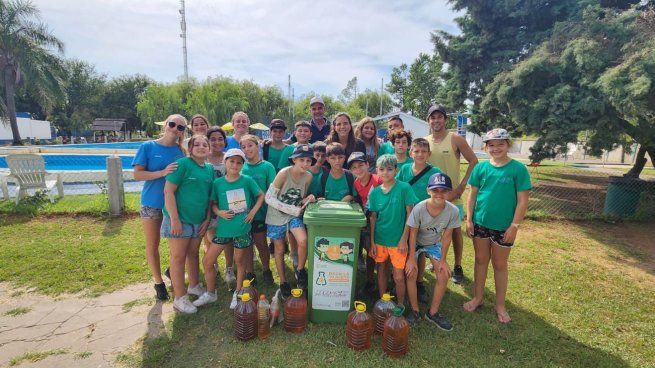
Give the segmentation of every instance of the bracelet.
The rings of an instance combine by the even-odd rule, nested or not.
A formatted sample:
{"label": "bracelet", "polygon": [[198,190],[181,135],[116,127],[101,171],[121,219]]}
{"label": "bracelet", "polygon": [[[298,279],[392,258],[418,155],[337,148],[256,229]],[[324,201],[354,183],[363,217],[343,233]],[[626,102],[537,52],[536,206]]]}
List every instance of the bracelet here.
{"label": "bracelet", "polygon": [[520,225],[519,223],[511,223],[511,227],[512,226],[518,229]]}

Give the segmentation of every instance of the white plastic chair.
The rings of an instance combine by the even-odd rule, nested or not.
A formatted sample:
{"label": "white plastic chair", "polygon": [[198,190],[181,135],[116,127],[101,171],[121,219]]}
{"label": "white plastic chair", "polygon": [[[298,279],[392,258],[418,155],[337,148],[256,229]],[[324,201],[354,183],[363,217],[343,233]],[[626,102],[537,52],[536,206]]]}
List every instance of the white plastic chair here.
{"label": "white plastic chair", "polygon": [[17,192],[16,199],[16,204],[18,204],[21,198],[25,196],[28,189],[45,189],[49,197],[51,202],[55,201],[53,188],[56,186],[60,198],[64,196],[63,183],[59,174],[45,172],[45,163],[42,156],[34,154],[15,154],[5,157],[10,170],[9,178],[13,178],[16,183],[16,188]]}

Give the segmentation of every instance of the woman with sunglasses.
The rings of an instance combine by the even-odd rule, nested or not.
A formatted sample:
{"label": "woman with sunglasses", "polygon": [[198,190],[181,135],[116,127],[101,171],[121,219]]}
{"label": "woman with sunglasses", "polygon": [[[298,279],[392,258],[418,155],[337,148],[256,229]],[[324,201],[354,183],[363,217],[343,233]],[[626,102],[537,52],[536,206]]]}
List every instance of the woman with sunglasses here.
{"label": "woman with sunglasses", "polygon": [[135,180],[145,181],[141,195],[141,203],[140,216],[142,220],[146,244],[146,258],[155,282],[156,297],[160,300],[168,300],[168,292],[162,278],[160,263],[159,247],[160,243],[160,229],[163,217],[165,176],[177,169],[176,160],[185,156],[183,151],[183,143],[187,122],[186,118],[179,114],[169,115],[164,124],[160,138],[145,142],[140,146],[132,163]]}

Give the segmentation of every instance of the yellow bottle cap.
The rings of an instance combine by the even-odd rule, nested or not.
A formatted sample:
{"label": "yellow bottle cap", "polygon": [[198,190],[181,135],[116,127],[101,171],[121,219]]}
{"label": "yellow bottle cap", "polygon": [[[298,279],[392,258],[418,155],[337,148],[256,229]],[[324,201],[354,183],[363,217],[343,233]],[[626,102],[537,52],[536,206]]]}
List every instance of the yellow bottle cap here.
{"label": "yellow bottle cap", "polygon": [[366,304],[363,302],[359,301],[355,301],[354,303],[356,311],[359,312],[365,312],[366,310]]}
{"label": "yellow bottle cap", "polygon": [[246,280],[248,279],[244,280],[242,284],[244,288],[245,287],[250,287],[251,285],[251,280]]}
{"label": "yellow bottle cap", "polygon": [[241,295],[241,299],[243,302],[247,302],[251,300],[250,294],[249,293],[245,293]]}
{"label": "yellow bottle cap", "polygon": [[292,289],[291,292],[292,296],[295,297],[300,297],[302,294],[303,290],[301,289]]}
{"label": "yellow bottle cap", "polygon": [[384,293],[382,297],[382,300],[386,301],[390,301],[392,298],[392,296],[388,293]]}

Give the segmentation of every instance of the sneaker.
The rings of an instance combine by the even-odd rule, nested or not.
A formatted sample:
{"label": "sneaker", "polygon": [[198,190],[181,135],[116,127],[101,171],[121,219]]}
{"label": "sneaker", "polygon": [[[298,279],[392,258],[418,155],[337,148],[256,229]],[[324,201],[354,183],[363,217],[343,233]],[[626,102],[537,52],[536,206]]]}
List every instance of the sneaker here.
{"label": "sneaker", "polygon": [[295,269],[297,269],[298,265],[298,253],[296,252],[291,252],[290,255],[291,260],[292,260],[294,270]]}
{"label": "sneaker", "polygon": [[452,276],[452,278],[451,278],[454,283],[459,284],[463,281],[464,276],[462,267],[458,265],[457,264],[454,268]]}
{"label": "sneaker", "polygon": [[233,294],[233,296],[229,306],[230,309],[233,310],[236,308],[237,304],[237,292],[236,290]]}
{"label": "sneaker", "polygon": [[428,303],[429,298],[425,287],[423,282],[416,282],[417,292],[418,299],[420,303],[424,304]]}
{"label": "sneaker", "polygon": [[234,284],[236,281],[236,277],[234,273],[234,271],[232,267],[226,267],[225,274],[225,279],[224,277],[225,282],[229,285]]}
{"label": "sneaker", "polygon": [[291,288],[288,282],[284,282],[280,284],[280,289],[282,297],[282,298],[286,300],[287,299],[291,296]]}
{"label": "sneaker", "polygon": [[452,325],[444,316],[439,313],[433,314],[435,315],[430,315],[429,311],[424,314],[424,319],[435,324],[436,326],[445,331],[451,331],[453,327],[452,326]]}
{"label": "sneaker", "polygon": [[173,303],[173,305],[174,309],[181,313],[190,314],[196,313],[197,312],[197,308],[189,301],[188,295],[185,295],[185,296],[177,298],[176,297]]}
{"label": "sneaker", "polygon": [[245,276],[245,280],[251,280],[251,284],[255,286],[257,285],[257,283],[256,276],[254,272],[248,272]]}
{"label": "sneaker", "polygon": [[192,287],[190,285],[187,290],[187,294],[195,295],[196,296],[200,297],[206,290],[201,283],[199,283],[196,285]]}
{"label": "sneaker", "polygon": [[154,288],[156,292],[156,298],[159,300],[164,301],[169,299],[169,295],[165,284],[163,282],[158,284],[154,284]]}
{"label": "sneaker", "polygon": [[298,288],[304,289],[307,287],[308,279],[307,270],[304,268],[300,270],[296,270],[295,274],[296,276],[297,284]]}
{"label": "sneaker", "polygon": [[268,285],[272,285],[274,282],[274,280],[272,272],[270,269],[263,271],[262,276],[264,283]]}
{"label": "sneaker", "polygon": [[406,319],[410,326],[415,326],[421,318],[420,313],[420,312],[412,310],[407,314]]}
{"label": "sneaker", "polygon": [[164,270],[164,274],[169,280],[173,281],[171,279],[170,272],[170,268],[167,267],[165,271]]}
{"label": "sneaker", "polygon": [[194,306],[198,307],[215,302],[216,300],[217,302],[217,297],[216,292],[212,293],[208,292],[204,292],[199,298],[192,303]]}

